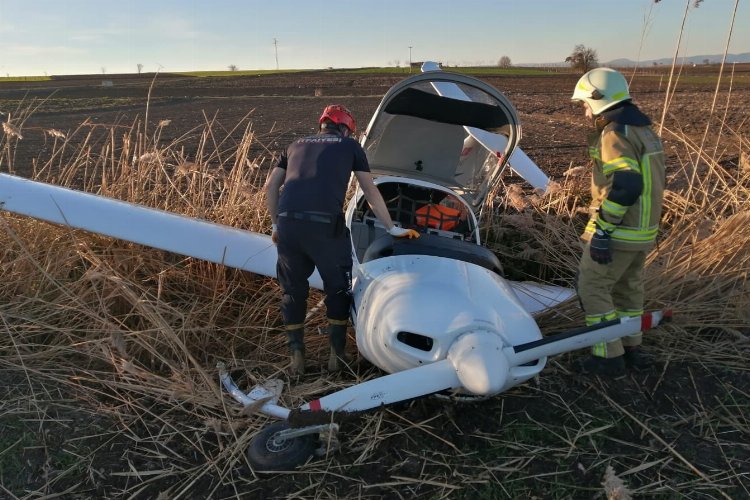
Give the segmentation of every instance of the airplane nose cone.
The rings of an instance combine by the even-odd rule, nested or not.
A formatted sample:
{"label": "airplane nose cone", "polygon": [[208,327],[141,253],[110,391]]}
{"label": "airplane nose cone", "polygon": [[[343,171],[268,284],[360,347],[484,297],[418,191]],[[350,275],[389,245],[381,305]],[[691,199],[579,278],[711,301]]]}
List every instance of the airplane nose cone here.
{"label": "airplane nose cone", "polygon": [[465,334],[459,337],[450,348],[447,356],[452,362],[462,386],[473,394],[486,396],[498,393],[503,389],[509,374],[509,364],[502,350],[504,345],[500,337],[490,332],[479,331]]}

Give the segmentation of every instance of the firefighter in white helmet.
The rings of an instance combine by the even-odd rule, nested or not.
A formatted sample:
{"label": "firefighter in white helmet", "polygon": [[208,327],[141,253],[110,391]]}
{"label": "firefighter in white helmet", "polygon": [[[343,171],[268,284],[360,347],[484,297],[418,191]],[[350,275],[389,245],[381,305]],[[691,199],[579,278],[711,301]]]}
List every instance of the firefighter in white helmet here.
{"label": "firefighter in white helmet", "polygon": [[352,247],[348,229],[344,225],[343,205],[350,177],[354,174],[372,210],[391,235],[398,238],[418,238],[419,232],[394,226],[381,194],[373,182],[365,153],[359,143],[350,136],[356,132],[356,123],[350,111],[342,105],[334,104],[326,107],[319,119],[319,133],[299,139],[290,145],[270,173],[266,186],[267,204],[272,221],[272,239],[278,248],[277,274],[283,293],[281,307],[291,358],[290,373],[302,376],[305,366],[304,325],[309,287],[308,279],[317,267],[323,281],[330,347],[329,371],[339,371],[345,358],[346,334],[351,304]]}
{"label": "firefighter in white helmet", "polygon": [[[589,136],[588,149],[593,165],[591,188],[592,193],[591,216],[583,235],[584,249],[579,266],[577,288],[588,326],[625,316],[635,316],[643,314],[644,300],[643,272],[646,256],[655,243],[660,221],[665,180],[665,160],[661,141],[651,128],[651,120],[632,102],[627,82],[620,72],[607,68],[596,68],[583,75],[576,84],[572,99],[583,104],[586,117],[592,121],[596,131]],[[627,368],[640,369],[648,366],[647,360],[639,351],[642,340],[639,334],[593,346],[591,356],[578,362],[576,368],[582,373],[614,377],[624,375]]]}

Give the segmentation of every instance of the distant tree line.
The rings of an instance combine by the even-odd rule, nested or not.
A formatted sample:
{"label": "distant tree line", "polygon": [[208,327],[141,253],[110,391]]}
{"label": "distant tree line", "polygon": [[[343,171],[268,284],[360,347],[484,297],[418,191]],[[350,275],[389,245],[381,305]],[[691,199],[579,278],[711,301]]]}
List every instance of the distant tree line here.
{"label": "distant tree line", "polygon": [[[599,64],[597,51],[582,44],[579,44],[574,47],[573,51],[569,56],[565,58],[565,63],[567,63],[575,70],[584,73],[598,66]],[[497,66],[501,68],[511,68],[513,65],[510,57],[504,54],[497,62]]]}

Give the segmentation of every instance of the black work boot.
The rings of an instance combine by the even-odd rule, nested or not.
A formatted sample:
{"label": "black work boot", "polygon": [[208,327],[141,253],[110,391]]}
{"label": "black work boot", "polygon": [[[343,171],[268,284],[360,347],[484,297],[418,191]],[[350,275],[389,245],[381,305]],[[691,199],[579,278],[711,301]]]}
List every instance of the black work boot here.
{"label": "black work boot", "polygon": [[618,378],[626,375],[624,356],[620,356],[611,358],[605,358],[591,355],[587,358],[577,360],[574,364],[574,370],[579,373],[586,375],[590,375],[611,378]]}
{"label": "black work boot", "polygon": [[287,333],[290,356],[289,375],[303,375],[305,370],[305,359],[304,336],[304,328],[298,328],[300,329],[288,330]]}
{"label": "black work boot", "polygon": [[625,352],[623,356],[627,368],[638,371],[650,370],[654,365],[653,358],[642,351],[639,346],[625,346],[624,348]]}
{"label": "black work boot", "polygon": [[328,370],[331,372],[339,371],[343,369],[345,364],[349,362],[348,358],[345,351],[346,342],[347,324],[329,324],[328,329],[330,348],[330,354],[328,364]]}

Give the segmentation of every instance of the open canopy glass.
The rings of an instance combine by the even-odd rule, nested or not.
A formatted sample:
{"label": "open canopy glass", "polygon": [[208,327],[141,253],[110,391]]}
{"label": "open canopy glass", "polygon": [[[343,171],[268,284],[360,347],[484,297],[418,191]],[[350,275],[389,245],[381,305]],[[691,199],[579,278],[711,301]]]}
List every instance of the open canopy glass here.
{"label": "open canopy glass", "polygon": [[395,85],[384,97],[370,123],[362,141],[373,175],[394,175],[432,182],[454,190],[476,209],[481,205],[490,189],[499,181],[499,177],[520,137],[520,127],[515,110],[507,99],[495,88],[479,80],[462,75],[435,71],[414,76]]}

